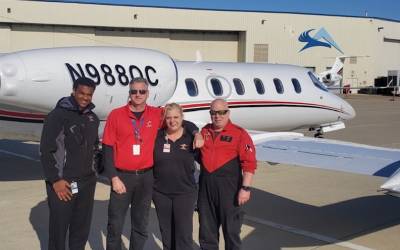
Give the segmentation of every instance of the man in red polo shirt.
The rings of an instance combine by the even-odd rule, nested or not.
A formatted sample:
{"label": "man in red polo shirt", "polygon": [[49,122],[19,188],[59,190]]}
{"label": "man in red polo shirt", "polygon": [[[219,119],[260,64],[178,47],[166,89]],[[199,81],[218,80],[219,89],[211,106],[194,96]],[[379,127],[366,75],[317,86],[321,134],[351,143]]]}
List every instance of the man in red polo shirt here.
{"label": "man in red polo shirt", "polygon": [[256,167],[255,149],[252,140],[246,131],[238,126],[231,123],[229,118],[230,112],[227,103],[221,99],[216,99],[211,103],[210,112],[212,124],[206,125],[201,132],[205,141],[204,145],[201,149],[201,163],[200,186],[198,202],[200,229],[199,241],[201,249],[206,250],[218,250],[219,240],[219,227],[222,226],[225,242],[225,250],[238,250],[241,246],[240,232],[244,214],[241,208],[250,198],[250,186]]}
{"label": "man in red polo shirt", "polygon": [[[107,250],[121,250],[121,235],[125,219],[125,214],[130,204],[131,207],[131,222],[130,249],[138,250],[143,249],[147,236],[147,229],[148,219],[153,187],[153,151],[157,132],[162,123],[162,117],[163,109],[150,106],[146,104],[147,99],[149,95],[148,84],[146,78],[134,78],[129,86],[130,101],[127,105],[113,110],[108,116],[103,136],[103,148],[106,173],[111,181],[111,188],[108,214],[107,237]],[[197,131],[197,127],[192,123],[186,121],[184,124],[185,128],[188,132],[193,134]],[[199,133],[197,133],[197,146],[202,145],[202,139]]]}

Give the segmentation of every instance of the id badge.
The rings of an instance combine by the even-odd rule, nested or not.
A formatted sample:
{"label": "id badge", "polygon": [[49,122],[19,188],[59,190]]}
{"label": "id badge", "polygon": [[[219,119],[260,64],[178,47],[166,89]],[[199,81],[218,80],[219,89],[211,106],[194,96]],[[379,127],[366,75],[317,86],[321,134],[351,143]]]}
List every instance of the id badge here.
{"label": "id badge", "polygon": [[140,155],[140,144],[134,144],[133,147],[133,155],[136,155],[134,156]]}
{"label": "id badge", "polygon": [[78,187],[77,182],[73,181],[73,183],[72,181],[70,185],[71,191],[72,194],[77,194],[78,192]]}
{"label": "id badge", "polygon": [[163,152],[166,153],[170,153],[170,151],[171,145],[167,143],[165,143],[163,147]]}

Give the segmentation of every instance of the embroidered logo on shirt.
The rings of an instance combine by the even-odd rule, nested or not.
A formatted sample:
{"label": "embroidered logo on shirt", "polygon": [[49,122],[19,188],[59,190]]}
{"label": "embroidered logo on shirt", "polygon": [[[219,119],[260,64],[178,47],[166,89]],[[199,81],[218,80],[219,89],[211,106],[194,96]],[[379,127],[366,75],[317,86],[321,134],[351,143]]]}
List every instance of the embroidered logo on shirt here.
{"label": "embroidered logo on shirt", "polygon": [[89,115],[88,118],[90,122],[94,122],[94,116],[93,115]]}
{"label": "embroidered logo on shirt", "polygon": [[152,126],[152,121],[150,120],[151,121],[147,121],[146,126],[147,128],[151,128]]}
{"label": "embroidered logo on shirt", "polygon": [[211,134],[207,131],[204,136],[206,137],[203,139],[208,140],[211,138]]}
{"label": "embroidered logo on shirt", "polygon": [[188,150],[188,145],[186,144],[181,144],[180,147],[181,150]]}
{"label": "embroidered logo on shirt", "polygon": [[220,139],[221,141],[230,142],[232,141],[232,136],[225,135],[221,135]]}
{"label": "embroidered logo on shirt", "polygon": [[245,147],[245,151],[248,152],[253,152],[253,150],[251,146],[252,145],[246,144]]}

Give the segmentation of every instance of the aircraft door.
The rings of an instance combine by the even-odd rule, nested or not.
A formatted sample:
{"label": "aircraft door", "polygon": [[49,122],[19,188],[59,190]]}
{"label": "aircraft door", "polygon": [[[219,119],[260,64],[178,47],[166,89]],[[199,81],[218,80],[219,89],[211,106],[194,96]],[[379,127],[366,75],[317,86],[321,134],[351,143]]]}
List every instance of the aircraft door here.
{"label": "aircraft door", "polygon": [[207,89],[210,95],[214,98],[220,98],[224,99],[229,98],[232,92],[232,88],[231,85],[227,79],[221,76],[211,75],[206,80]]}

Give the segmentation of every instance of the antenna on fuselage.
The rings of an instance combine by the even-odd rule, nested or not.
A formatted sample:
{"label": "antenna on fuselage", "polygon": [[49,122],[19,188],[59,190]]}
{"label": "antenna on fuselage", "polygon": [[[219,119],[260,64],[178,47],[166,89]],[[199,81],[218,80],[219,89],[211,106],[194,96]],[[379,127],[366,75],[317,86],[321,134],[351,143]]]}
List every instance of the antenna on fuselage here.
{"label": "antenna on fuselage", "polygon": [[194,62],[199,63],[201,63],[203,61],[201,52],[199,51],[201,50],[196,50],[196,61]]}

